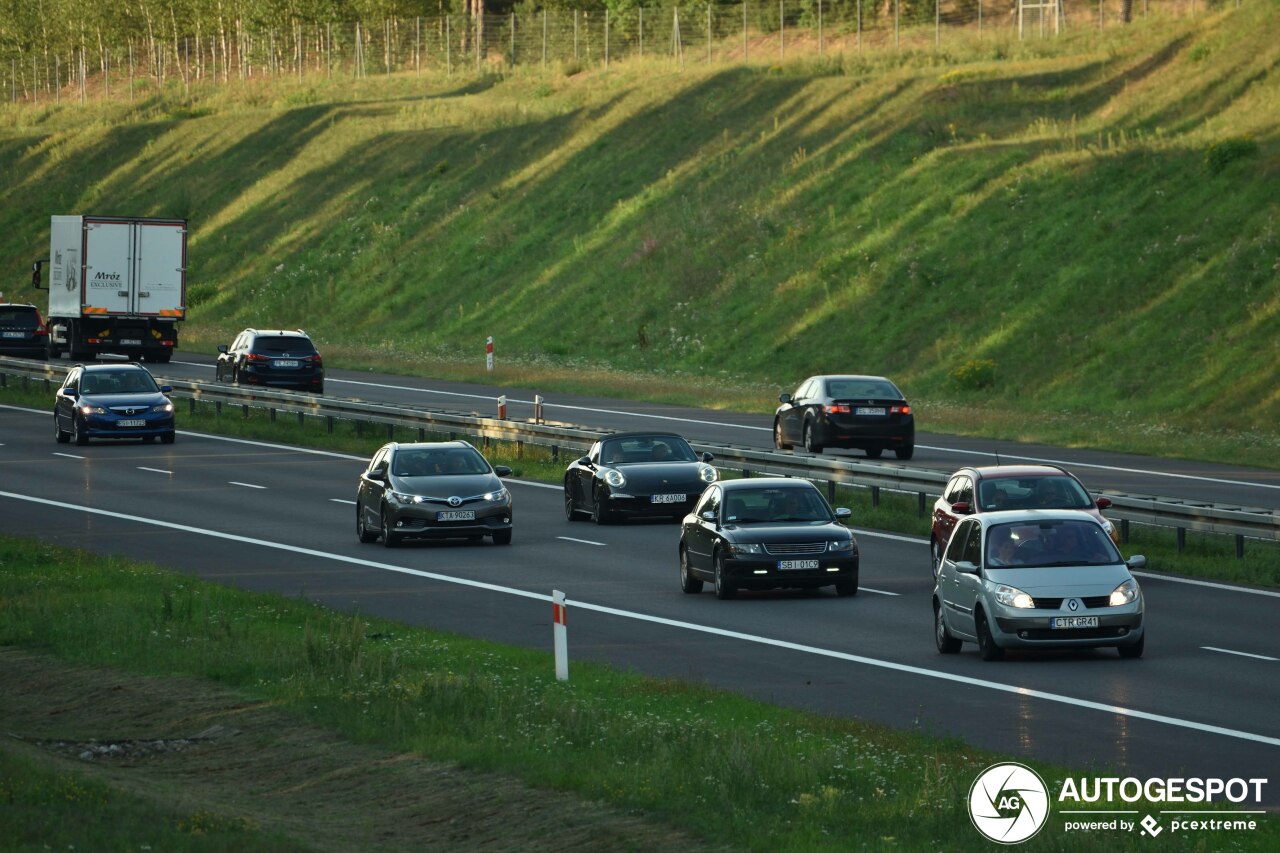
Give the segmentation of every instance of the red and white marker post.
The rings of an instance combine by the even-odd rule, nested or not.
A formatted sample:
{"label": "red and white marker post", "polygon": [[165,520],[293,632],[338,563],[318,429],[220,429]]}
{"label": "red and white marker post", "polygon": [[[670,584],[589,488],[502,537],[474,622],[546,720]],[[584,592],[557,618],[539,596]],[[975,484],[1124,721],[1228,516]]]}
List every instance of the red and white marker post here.
{"label": "red and white marker post", "polygon": [[502,395],[497,398],[498,419],[506,420],[507,399],[505,395]]}
{"label": "red and white marker post", "polygon": [[543,421],[543,406],[544,400],[541,395],[535,395],[534,402],[534,422],[540,425]]}
{"label": "red and white marker post", "polygon": [[494,368],[494,345],[492,336],[488,336],[486,342],[486,367],[487,371],[492,372]]}
{"label": "red and white marker post", "polygon": [[553,639],[556,677],[557,681],[568,681],[567,624],[567,612],[564,593],[553,589]]}

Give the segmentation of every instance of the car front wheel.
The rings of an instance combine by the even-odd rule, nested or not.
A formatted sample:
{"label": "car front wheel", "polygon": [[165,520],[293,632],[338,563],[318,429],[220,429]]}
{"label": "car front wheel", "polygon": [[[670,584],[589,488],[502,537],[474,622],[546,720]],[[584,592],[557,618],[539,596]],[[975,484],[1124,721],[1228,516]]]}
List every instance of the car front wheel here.
{"label": "car front wheel", "polygon": [[727,576],[724,564],[724,560],[722,552],[716,552],[714,559],[714,580],[715,592],[717,599],[726,600],[734,598],[737,592],[736,588]]}
{"label": "car front wheel", "polygon": [[855,571],[849,578],[838,581],[835,585],[835,589],[838,596],[843,597],[849,597],[858,595],[859,585],[859,581],[858,572]]}
{"label": "car front wheel", "polygon": [[977,642],[979,653],[984,661],[997,661],[1004,657],[1004,650],[997,645],[992,637],[986,615],[980,611],[976,611],[975,615]]}
{"label": "car front wheel", "polygon": [[688,563],[688,559],[687,550],[682,546],[679,553],[680,561],[680,583],[682,591],[687,594],[697,594],[701,592],[703,587],[703,581],[697,578],[693,575]]}
{"label": "car front wheel", "polygon": [[70,433],[67,432],[62,429],[56,415],[54,417],[54,427],[55,439],[57,443],[68,443],[71,437]]}
{"label": "car front wheel", "polygon": [[381,536],[384,547],[389,548],[394,548],[398,546],[400,539],[398,535],[394,533],[391,527],[389,518],[384,508],[381,520]]}
{"label": "car front wheel", "polygon": [[963,642],[951,635],[945,624],[940,604],[935,602],[934,608],[935,616],[935,638],[938,651],[943,654],[953,654],[959,651]]}
{"label": "car front wheel", "polygon": [[898,459],[904,461],[912,459],[914,452],[914,445],[908,445],[908,446],[896,448],[895,453]]}
{"label": "car front wheel", "polygon": [[492,540],[495,545],[510,545],[512,540],[512,530],[508,528],[504,530],[495,531],[492,535]]}
{"label": "car front wheel", "polygon": [[88,444],[88,434],[80,418],[73,416],[72,421],[72,433],[71,437],[76,445],[83,446]]}
{"label": "car front wheel", "polygon": [[1120,657],[1127,659],[1135,659],[1139,658],[1143,655],[1145,642],[1145,632],[1143,636],[1138,642],[1131,644],[1118,646],[1117,649]]}
{"label": "car front wheel", "polygon": [[370,530],[367,527],[364,520],[364,513],[361,507],[357,505],[356,529],[358,540],[362,543],[371,543],[377,540],[379,535],[378,531]]}
{"label": "car front wheel", "polygon": [[591,520],[598,525],[605,525],[610,523],[613,517],[612,514],[605,505],[607,498],[602,494],[602,490],[597,486],[593,491],[593,497],[591,513]]}
{"label": "car front wheel", "polygon": [[941,547],[937,540],[931,538],[930,543],[930,551],[933,574],[936,580],[939,572],[941,559]]}

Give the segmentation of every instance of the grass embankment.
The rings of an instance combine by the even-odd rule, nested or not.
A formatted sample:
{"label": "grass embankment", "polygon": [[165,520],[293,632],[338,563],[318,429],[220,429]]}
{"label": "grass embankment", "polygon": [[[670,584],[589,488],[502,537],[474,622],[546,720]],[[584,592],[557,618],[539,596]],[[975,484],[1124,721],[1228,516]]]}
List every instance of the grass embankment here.
{"label": "grass embankment", "polygon": [[[1130,527],[1130,541],[1121,547],[1124,555],[1143,554],[1148,558],[1148,570],[1222,581],[1280,587],[1280,545],[1263,541],[1248,541],[1243,559],[1237,559],[1233,537],[1187,531],[1184,550],[1179,553],[1174,530],[1135,524]],[[322,419],[305,417],[301,423],[293,415],[284,415],[273,421],[266,410],[249,408],[247,416],[238,407],[224,406],[220,416],[212,403],[198,403],[193,413],[187,401],[179,401],[179,428],[348,453],[362,460],[367,459],[387,440],[417,441],[417,432],[398,428],[389,438],[385,426],[339,421],[331,434]],[[835,504],[853,509],[853,527],[908,534],[928,539],[930,518],[919,514],[916,496],[882,491],[878,505],[874,505],[869,490],[837,487]],[[552,459],[548,448],[494,442],[483,449],[492,463],[512,466],[515,477],[550,483],[561,483],[569,458]],[[27,406],[40,410],[47,408],[52,391],[38,390],[43,383],[12,381],[0,391],[0,403]],[[927,554],[921,549],[921,567],[927,563]],[[725,470],[722,476],[735,477],[739,472]],[[449,436],[428,436],[428,440],[446,440]]]}
{"label": "grass embankment", "polygon": [[334,364],[459,372],[493,334],[504,380],[540,387],[625,388],[628,393],[768,411],[777,392],[811,373],[853,370],[893,375],[916,403],[922,429],[1270,465],[1279,464],[1280,305],[1277,182],[1280,48],[1272,2],[1251,2],[1202,15],[1016,42],[1005,31],[935,50],[880,50],[676,71],[666,62],[628,62],[568,77],[527,67],[502,77],[286,81],[155,95],[144,102],[0,107],[0,267],[18,272],[46,253],[50,211],[182,215],[192,220],[189,346],[210,349],[245,326],[305,326]]}
{"label": "grass embankment", "polygon": [[[40,659],[0,652],[0,664],[23,688],[4,699],[10,739],[0,743],[0,765],[19,772],[0,787],[11,807],[0,810],[0,832],[13,846],[184,849],[213,832],[205,849],[369,846],[412,847],[433,836],[436,818],[450,834],[479,824],[466,809],[441,816],[431,811],[442,787],[478,791],[472,811],[501,826],[480,845],[500,849],[563,849],[566,836],[545,825],[502,820],[505,806],[537,812],[543,802],[492,782],[478,786],[476,774],[499,774],[580,797],[577,814],[561,795],[546,793],[545,801],[588,846],[695,850],[701,838],[712,847],[755,850],[882,849],[987,849],[971,826],[965,803],[972,780],[997,757],[950,740],[782,709],[693,685],[644,678],[578,663],[568,684],[556,682],[549,654],[491,644],[206,583],[138,564],[0,536],[0,647],[19,647],[60,660],[41,676]],[[1045,831],[1028,849],[1085,850],[1122,849],[1124,837]],[[26,694],[67,689],[66,664],[89,669],[92,696],[58,695],[56,716]],[[387,781],[409,778],[426,759],[436,763],[417,776],[408,799],[423,804],[393,818],[402,826],[396,835],[383,812],[397,805]],[[91,739],[133,750],[123,761],[102,750],[94,762],[74,762],[58,755]],[[1264,820],[1261,831],[1232,837],[1241,849],[1275,849],[1278,825]],[[1031,761],[1054,790],[1068,774],[1063,768]],[[1171,850],[1201,849],[1195,840],[1170,833],[1162,843]],[[192,741],[145,755],[142,743]],[[307,762],[301,779],[288,773],[292,761]],[[341,749],[331,765],[322,760],[328,749]]]}

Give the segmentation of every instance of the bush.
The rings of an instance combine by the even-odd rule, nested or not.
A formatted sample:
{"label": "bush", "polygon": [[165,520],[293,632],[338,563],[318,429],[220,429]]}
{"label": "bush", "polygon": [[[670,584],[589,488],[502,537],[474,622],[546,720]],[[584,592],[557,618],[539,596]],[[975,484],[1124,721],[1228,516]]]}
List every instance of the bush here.
{"label": "bush", "polygon": [[1207,149],[1205,157],[1206,164],[1212,174],[1216,175],[1222,172],[1228,164],[1238,159],[1257,155],[1259,150],[1257,142],[1250,137],[1231,137],[1214,143]]}
{"label": "bush", "polygon": [[954,383],[964,390],[979,390],[993,387],[995,383],[995,372],[996,366],[993,361],[985,359],[972,359],[951,371],[950,377]]}

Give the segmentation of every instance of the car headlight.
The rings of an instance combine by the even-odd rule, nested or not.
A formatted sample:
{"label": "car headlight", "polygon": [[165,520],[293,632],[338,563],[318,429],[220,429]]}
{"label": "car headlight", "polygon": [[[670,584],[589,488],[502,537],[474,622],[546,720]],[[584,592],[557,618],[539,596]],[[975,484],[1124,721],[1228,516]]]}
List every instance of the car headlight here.
{"label": "car headlight", "polygon": [[414,504],[421,503],[426,499],[420,496],[411,495],[394,491],[387,492],[393,501],[404,504]]}
{"label": "car headlight", "polygon": [[1031,596],[1017,588],[1001,584],[995,588],[995,596],[997,601],[1005,606],[1022,609],[1034,608],[1035,604]]}
{"label": "car headlight", "polygon": [[625,485],[626,481],[624,475],[619,471],[615,469],[606,469],[603,473],[604,480],[612,487],[619,488]]}
{"label": "car headlight", "polygon": [[750,555],[759,555],[763,554],[763,550],[762,545],[753,543],[729,544],[729,550],[732,554],[737,556]]}
{"label": "car headlight", "polygon": [[714,483],[718,478],[718,471],[712,466],[704,464],[699,465],[698,475],[701,480],[706,483]]}
{"label": "car headlight", "polygon": [[172,402],[159,405],[153,406],[150,411],[155,412],[164,412],[162,413],[172,412],[174,408]]}
{"label": "car headlight", "polygon": [[1136,580],[1130,578],[1121,584],[1114,590],[1110,593],[1109,602],[1109,606],[1120,606],[1134,602],[1139,596],[1139,588]]}
{"label": "car headlight", "polygon": [[833,553],[848,553],[854,551],[854,544],[852,539],[848,540],[832,540],[828,542],[828,552]]}
{"label": "car headlight", "polygon": [[86,404],[80,407],[81,412],[86,415],[93,414],[101,415],[107,413],[107,411],[104,407],[91,405]]}
{"label": "car headlight", "polygon": [[490,492],[483,495],[483,500],[491,502],[497,502],[505,500],[510,496],[508,492],[505,488],[501,488],[498,490]]}

